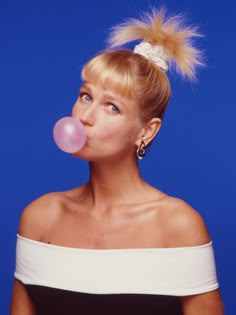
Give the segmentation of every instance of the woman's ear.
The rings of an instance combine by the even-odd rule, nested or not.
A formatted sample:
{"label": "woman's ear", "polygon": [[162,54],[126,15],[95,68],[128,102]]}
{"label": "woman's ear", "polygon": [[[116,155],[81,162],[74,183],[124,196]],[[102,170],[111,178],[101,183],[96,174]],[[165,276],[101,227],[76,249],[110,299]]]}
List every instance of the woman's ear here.
{"label": "woman's ear", "polygon": [[162,120],[159,118],[153,118],[145,124],[140,133],[140,137],[138,138],[136,143],[138,147],[140,145],[141,141],[144,141],[146,147],[152,140],[153,140],[159,131],[161,127]]}

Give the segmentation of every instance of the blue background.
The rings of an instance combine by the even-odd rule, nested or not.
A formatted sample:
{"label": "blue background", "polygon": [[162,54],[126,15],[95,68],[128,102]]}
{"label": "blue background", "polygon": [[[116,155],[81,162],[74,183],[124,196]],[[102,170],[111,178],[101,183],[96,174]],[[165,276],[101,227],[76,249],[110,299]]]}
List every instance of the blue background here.
{"label": "blue background", "polygon": [[189,83],[170,74],[173,95],[160,133],[141,165],[141,170],[144,178],[159,189],[185,200],[201,213],[206,222],[214,243],[218,275],[227,315],[236,315],[235,297],[236,285],[235,266],[236,262],[235,229],[235,182],[236,178],[235,121],[236,108],[235,99],[235,64],[236,46],[234,41],[235,35],[235,5],[231,0],[221,1],[156,1],[134,0],[104,1],[89,0],[83,1],[76,0],[0,1],[0,127],[1,143],[0,184],[1,211],[0,232],[0,315],[8,314],[15,262],[15,242],[19,219],[22,211],[27,204],[44,193],[72,188],[86,181],[88,176],[87,163],[64,153],[55,146],[52,136],[52,128],[59,118],[69,115],[81,84],[80,73],[82,65],[98,51],[105,47],[104,41],[110,27],[128,17],[135,17],[152,5],[165,4],[170,12],[185,12],[191,23],[199,25],[201,31],[206,36],[198,43],[207,56],[207,68],[199,70],[197,83]]}

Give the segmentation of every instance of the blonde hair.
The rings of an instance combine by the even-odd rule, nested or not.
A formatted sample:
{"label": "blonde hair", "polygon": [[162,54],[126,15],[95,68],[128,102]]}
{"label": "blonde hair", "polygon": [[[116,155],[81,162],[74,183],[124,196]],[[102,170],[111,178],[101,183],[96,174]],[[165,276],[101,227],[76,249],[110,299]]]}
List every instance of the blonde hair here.
{"label": "blonde hair", "polygon": [[[143,18],[137,19],[130,19],[126,22],[114,27],[111,31],[108,41],[108,50],[100,53],[90,60],[84,67],[82,71],[82,79],[87,80],[98,81],[103,85],[114,90],[123,95],[134,99],[138,103],[143,122],[155,117],[163,118],[171,93],[169,81],[165,72],[151,60],[140,54],[127,49],[120,48],[120,46],[132,41],[139,40],[146,42],[154,46],[159,45],[161,46],[170,69],[175,69],[181,76],[186,77],[191,80],[195,80],[196,67],[203,65],[201,52],[197,48],[192,45],[193,38],[201,36],[197,31],[196,27],[192,27],[184,26],[184,20],[182,16],[178,15],[167,18],[164,8],[158,11],[153,9],[150,14],[145,14]],[[113,49],[118,47],[120,49]]]}

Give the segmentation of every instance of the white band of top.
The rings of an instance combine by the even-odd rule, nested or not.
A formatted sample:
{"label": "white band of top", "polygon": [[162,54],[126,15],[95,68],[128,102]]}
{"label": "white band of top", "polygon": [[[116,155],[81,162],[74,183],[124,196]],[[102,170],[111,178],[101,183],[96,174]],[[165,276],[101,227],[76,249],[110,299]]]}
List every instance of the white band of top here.
{"label": "white band of top", "polygon": [[85,249],[71,248],[47,244],[25,238],[18,235],[17,241],[16,264],[15,278],[26,284],[45,286],[55,288],[78,292],[101,294],[132,293],[143,294],[154,294],[179,296],[192,295],[211,291],[218,288],[212,243],[200,246],[192,247],[170,248],[116,249]]}

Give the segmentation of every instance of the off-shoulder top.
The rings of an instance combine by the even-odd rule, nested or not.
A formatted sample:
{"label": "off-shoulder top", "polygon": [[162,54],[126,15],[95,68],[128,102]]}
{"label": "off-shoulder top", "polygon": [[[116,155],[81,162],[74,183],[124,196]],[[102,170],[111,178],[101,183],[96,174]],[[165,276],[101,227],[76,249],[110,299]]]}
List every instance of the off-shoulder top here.
{"label": "off-shoulder top", "polygon": [[180,296],[193,295],[208,292],[218,288],[212,242],[204,245],[192,247],[164,248],[104,249],[84,249],[59,246],[36,241],[17,235],[16,263],[15,278],[24,284],[35,307],[37,315],[98,315],[102,314],[117,315],[182,315]]}

